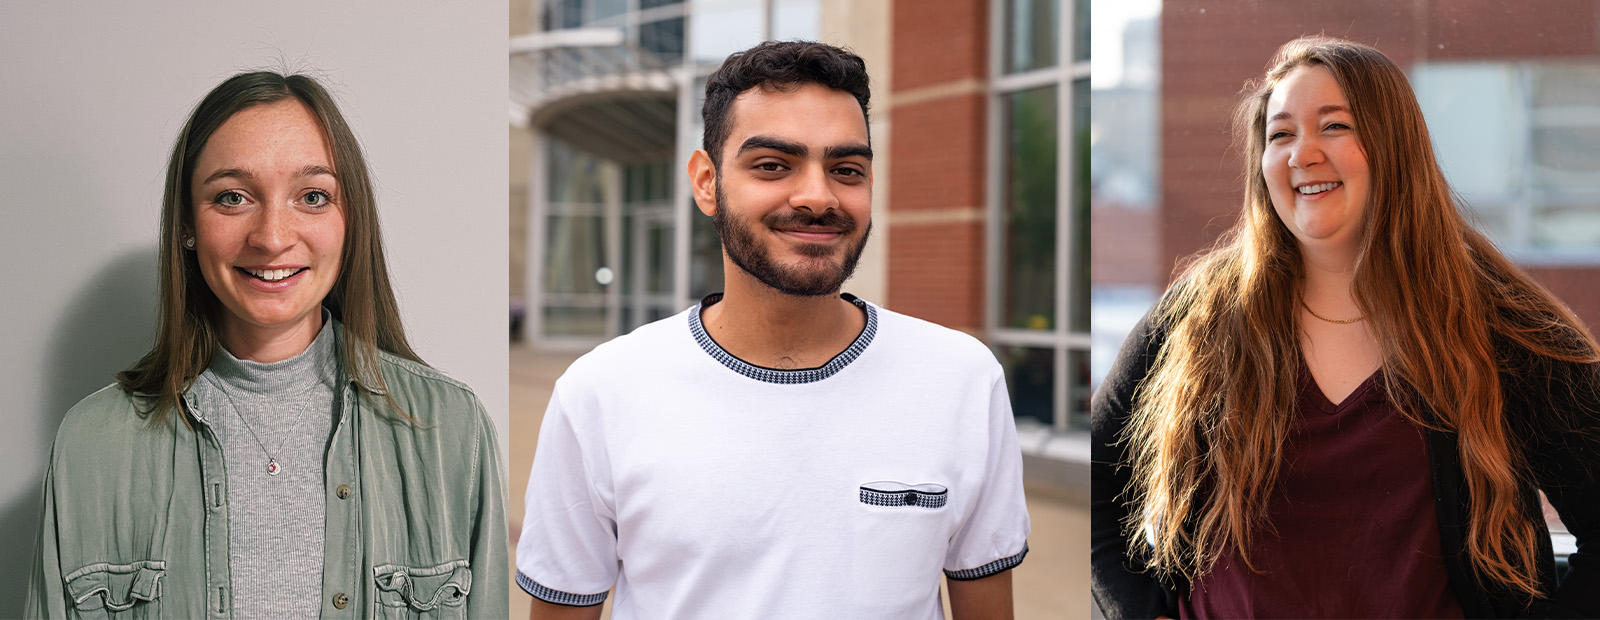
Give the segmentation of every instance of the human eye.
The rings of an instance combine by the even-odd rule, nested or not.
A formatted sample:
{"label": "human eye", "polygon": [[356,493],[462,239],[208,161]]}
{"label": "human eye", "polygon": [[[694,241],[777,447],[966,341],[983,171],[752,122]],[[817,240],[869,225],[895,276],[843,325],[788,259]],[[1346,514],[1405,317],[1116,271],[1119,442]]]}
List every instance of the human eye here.
{"label": "human eye", "polygon": [[857,180],[865,177],[864,171],[854,166],[842,166],[834,169],[833,173],[851,180]]}
{"label": "human eye", "polygon": [[243,194],[234,190],[227,190],[218,194],[213,198],[213,202],[221,206],[228,207],[242,207],[247,201]]}
{"label": "human eye", "polygon": [[311,190],[302,197],[302,201],[309,207],[324,207],[331,203],[332,197],[330,193],[322,190]]}
{"label": "human eye", "polygon": [[758,162],[754,165],[754,169],[758,171],[772,173],[782,172],[788,168],[785,165],[779,162],[771,160]]}
{"label": "human eye", "polygon": [[1290,135],[1289,131],[1281,130],[1274,131],[1270,131],[1267,137],[1268,143]]}
{"label": "human eye", "polygon": [[1333,131],[1349,131],[1353,129],[1349,123],[1342,121],[1332,121],[1327,124],[1326,130]]}

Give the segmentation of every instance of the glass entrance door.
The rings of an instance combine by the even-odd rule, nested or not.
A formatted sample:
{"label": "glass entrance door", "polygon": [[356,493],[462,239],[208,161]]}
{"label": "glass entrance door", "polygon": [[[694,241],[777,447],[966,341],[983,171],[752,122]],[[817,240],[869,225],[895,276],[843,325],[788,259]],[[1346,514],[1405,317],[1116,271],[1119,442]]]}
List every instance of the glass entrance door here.
{"label": "glass entrance door", "polygon": [[674,244],[675,218],[668,161],[626,165],[582,150],[554,138],[548,142],[548,198],[536,208],[543,224],[539,278],[531,310],[537,315],[535,339],[542,344],[566,347],[589,347],[680,311],[673,294]]}

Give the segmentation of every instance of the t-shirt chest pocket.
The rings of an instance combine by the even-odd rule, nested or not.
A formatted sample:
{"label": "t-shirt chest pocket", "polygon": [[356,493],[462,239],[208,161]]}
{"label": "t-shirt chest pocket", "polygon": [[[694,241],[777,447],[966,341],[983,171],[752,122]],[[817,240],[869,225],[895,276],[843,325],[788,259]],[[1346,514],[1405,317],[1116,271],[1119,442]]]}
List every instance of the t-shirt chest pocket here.
{"label": "t-shirt chest pocket", "polygon": [[946,486],[933,482],[909,483],[890,481],[876,481],[860,485],[852,524],[853,538],[851,576],[855,600],[888,603],[902,597],[917,599],[927,594],[911,588],[911,584],[928,581],[925,576],[939,573],[954,529],[950,493]]}

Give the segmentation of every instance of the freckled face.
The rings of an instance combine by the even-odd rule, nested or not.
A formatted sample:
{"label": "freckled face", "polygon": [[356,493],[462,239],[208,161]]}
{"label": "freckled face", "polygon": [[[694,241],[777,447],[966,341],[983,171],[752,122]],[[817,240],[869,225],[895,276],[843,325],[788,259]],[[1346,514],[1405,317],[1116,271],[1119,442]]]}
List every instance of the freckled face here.
{"label": "freckled face", "polygon": [[204,280],[226,308],[222,329],[224,336],[248,330],[262,336],[300,332],[314,335],[321,324],[320,305],[337,281],[345,229],[345,219],[332,154],[318,121],[304,104],[293,98],[252,106],[235,113],[209,139],[199,155],[192,180],[195,251]]}
{"label": "freckled face", "polygon": [[1367,157],[1358,137],[1348,101],[1330,71],[1321,65],[1305,65],[1293,70],[1276,85],[1266,107],[1267,122],[1262,171],[1275,211],[1303,247],[1314,247],[1352,252],[1359,243],[1361,222],[1369,199],[1370,179]]}
{"label": "freckled face", "polygon": [[733,105],[730,135],[722,147],[722,168],[716,187],[716,222],[727,256],[743,272],[786,295],[813,296],[836,294],[855,268],[870,231],[872,171],[866,123],[859,104],[851,94],[808,83],[789,92],[756,88],[739,96]]}

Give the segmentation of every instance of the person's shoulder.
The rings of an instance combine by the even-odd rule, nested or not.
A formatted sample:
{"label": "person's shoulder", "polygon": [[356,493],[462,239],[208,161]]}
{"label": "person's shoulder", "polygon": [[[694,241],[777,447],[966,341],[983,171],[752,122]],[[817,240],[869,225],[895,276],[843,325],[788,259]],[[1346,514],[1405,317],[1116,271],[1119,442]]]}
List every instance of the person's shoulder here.
{"label": "person's shoulder", "polygon": [[460,419],[463,411],[475,412],[477,418],[487,418],[487,414],[475,392],[466,384],[422,363],[380,350],[379,354],[380,366],[388,394],[410,415],[425,427]]}
{"label": "person's shoulder", "polygon": [[116,383],[112,383],[83,398],[68,411],[62,421],[58,435],[103,434],[109,429],[146,424],[146,418],[141,412],[150,406],[148,399],[131,395]]}
{"label": "person's shoulder", "polygon": [[440,371],[424,364],[380,349],[379,357],[385,381],[398,380],[401,385],[407,388],[452,393],[462,396],[475,396],[470,387],[463,383],[446,375]]}
{"label": "person's shoulder", "polygon": [[153,424],[147,412],[153,405],[154,399],[130,394],[117,383],[113,383],[83,398],[65,414],[58,429],[53,449],[57,463],[83,465],[99,462],[124,462],[122,457],[155,437],[169,437],[182,412],[173,411],[162,417],[162,421]]}
{"label": "person's shoulder", "polygon": [[993,353],[988,346],[972,334],[909,315],[897,312],[872,304],[877,317],[878,338],[883,338],[894,347],[912,355],[927,356],[926,359],[936,359],[945,364],[955,364],[967,369],[1000,371],[1000,366]]}
{"label": "person's shoulder", "polygon": [[595,347],[577,358],[562,375],[561,383],[585,382],[591,380],[610,382],[632,371],[645,372],[671,363],[671,358],[693,343],[686,311],[638,327],[626,334],[618,336]]}

